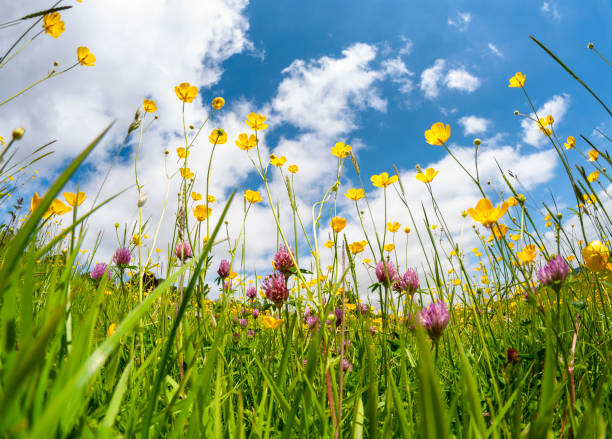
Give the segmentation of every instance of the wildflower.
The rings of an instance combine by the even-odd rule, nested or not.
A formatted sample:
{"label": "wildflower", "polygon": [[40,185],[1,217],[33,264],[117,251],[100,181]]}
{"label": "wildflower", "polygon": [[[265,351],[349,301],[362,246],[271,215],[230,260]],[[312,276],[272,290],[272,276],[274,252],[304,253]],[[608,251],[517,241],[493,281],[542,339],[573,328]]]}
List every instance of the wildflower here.
{"label": "wildflower", "polygon": [[440,171],[437,171],[432,168],[427,168],[425,172],[426,173],[420,172],[419,172],[415,175],[416,179],[424,183],[428,183],[432,182],[435,177],[439,172]]}
{"label": "wildflower", "polygon": [[60,200],[58,199],[54,199],[51,204],[50,208],[46,214],[50,215],[53,214],[60,216],[71,211],[72,209]]}
{"label": "wildflower", "polygon": [[247,118],[246,123],[249,127],[255,131],[265,130],[269,126],[265,124],[266,116],[258,114],[252,112],[248,114]]}
{"label": "wildflower", "polygon": [[144,99],[143,104],[143,108],[145,112],[149,113],[153,113],[157,111],[157,107],[156,103],[152,100]]}
{"label": "wildflower", "polygon": [[344,313],[342,308],[337,308],[334,310],[334,314],[336,327],[339,327],[342,323],[344,315]]}
{"label": "wildflower", "polygon": [[113,257],[113,261],[118,267],[122,268],[130,263],[131,259],[131,255],[129,249],[125,248],[120,248],[118,249],[117,249]]}
{"label": "wildflower", "polygon": [[93,66],[95,65],[96,57],[90,51],[87,47],[83,46],[77,48],[77,58],[79,63],[84,66]]}
{"label": "wildflower", "polygon": [[367,241],[363,240],[365,241],[355,242],[349,244],[349,249],[352,254],[357,254],[362,252],[367,244]]}
{"label": "wildflower", "polygon": [[391,243],[389,244],[385,244],[383,247],[384,251],[390,252],[394,250],[395,249],[395,245]]}
{"label": "wildflower", "polygon": [[263,324],[265,328],[270,329],[277,329],[282,324],[283,320],[281,319],[276,319],[272,316],[267,316],[267,315],[263,317]]}
{"label": "wildflower", "polygon": [[419,314],[421,324],[428,333],[432,340],[435,342],[441,337],[450,320],[450,316],[447,308],[445,302],[436,302],[434,301],[429,308],[424,307]]}
{"label": "wildflower", "polygon": [[142,243],[140,236],[138,234],[134,234],[132,238],[132,243],[137,246],[140,246]]}
{"label": "wildflower", "polygon": [[446,142],[450,138],[451,130],[450,125],[447,124],[446,126],[440,122],[435,122],[428,131],[427,129],[424,134],[427,142],[432,145],[441,145]]}
{"label": "wildflower", "polygon": [[535,244],[530,244],[526,246],[525,246],[522,251],[517,252],[517,256],[521,263],[525,264],[532,263],[535,259],[537,253],[536,246]]}
{"label": "wildflower", "polygon": [[209,194],[207,197],[207,201],[210,203],[212,203],[216,202],[216,198],[212,195]]}
{"label": "wildflower", "polygon": [[408,234],[409,234],[411,230],[410,227],[405,227],[404,230],[405,233]]}
{"label": "wildflower", "polygon": [[418,290],[419,286],[419,281],[418,276],[416,270],[412,269],[408,269],[402,277],[398,276],[396,281],[393,286],[393,289],[398,292],[403,292],[411,296]]}
{"label": "wildflower", "polygon": [[565,260],[562,256],[558,255],[556,257],[547,262],[547,264],[539,270],[537,276],[540,282],[544,285],[553,285],[557,288],[559,288],[566,278],[569,273],[569,267]]}
{"label": "wildflower", "polygon": [[347,157],[352,150],[351,146],[350,145],[346,145],[342,142],[337,142],[335,146],[331,148],[331,154],[339,158],[343,158]]}
{"label": "wildflower", "polygon": [[364,303],[363,303],[359,305],[360,312],[362,315],[366,315],[368,313],[369,309],[368,305]]}
{"label": "wildflower", "polygon": [[363,189],[348,189],[345,195],[348,199],[355,201],[356,201],[363,198],[365,194]]}
{"label": "wildflower", "polygon": [[184,263],[186,260],[192,258],[193,256],[192,250],[190,244],[186,241],[182,241],[184,242],[179,242],[175,248],[175,255],[180,261]]}
{"label": "wildflower", "polygon": [[323,245],[327,248],[330,249],[334,246],[334,242],[330,240],[329,240]]}
{"label": "wildflower", "polygon": [[242,318],[238,320],[238,323],[244,328],[246,328],[248,325],[248,320],[243,318]]}
{"label": "wildflower", "polygon": [[505,236],[509,229],[507,225],[501,224],[495,224],[492,228],[492,237],[494,236],[495,238],[500,239],[504,236]]}
{"label": "wildflower", "polygon": [[202,194],[195,192],[191,192],[190,196],[194,201],[198,201],[202,199]]}
{"label": "wildflower", "polygon": [[509,83],[508,87],[524,87],[525,82],[526,78],[526,75],[522,74],[521,72],[517,72],[514,76],[509,79]]}
{"label": "wildflower", "polygon": [[194,173],[192,172],[191,172],[190,168],[186,167],[187,168],[180,168],[180,173],[183,179],[190,179],[194,177]]}
{"label": "wildflower", "polygon": [[575,147],[576,142],[574,136],[568,136],[566,141],[564,144],[564,146],[567,150],[572,149]]}
{"label": "wildflower", "polygon": [[394,233],[398,231],[401,226],[399,222],[392,222],[394,223],[388,222],[386,225],[387,230],[392,233]]}
{"label": "wildflower", "polygon": [[86,199],[86,195],[85,192],[80,192],[76,195],[73,193],[68,192],[64,192],[63,195],[66,200],[70,206],[74,207],[76,206],[80,206],[85,199]]}
{"label": "wildflower", "polygon": [[353,367],[351,363],[346,359],[342,359],[341,363],[342,369],[345,372],[349,372],[353,371]]}
{"label": "wildflower", "polygon": [[263,282],[262,288],[268,300],[273,301],[279,308],[288,297],[289,295],[289,290],[287,289],[286,280],[283,274],[278,273],[274,273],[266,277]]}
{"label": "wildflower", "polygon": [[178,157],[182,159],[187,158],[189,155],[189,151],[187,150],[183,147],[178,147],[176,150]]}
{"label": "wildflower", "polygon": [[[25,128],[23,127],[17,127],[19,128],[15,128],[12,133],[12,138],[15,140],[20,140],[23,136],[25,132]],[[35,171],[36,173],[38,172],[36,171]]]}
{"label": "wildflower", "polygon": [[588,175],[587,180],[592,183],[593,182],[597,181],[599,177],[599,171],[597,170]]}
{"label": "wildflower", "polygon": [[387,172],[384,172],[379,175],[375,175],[371,176],[371,180],[374,186],[383,188],[392,184],[398,181],[398,176],[394,175],[390,177],[389,176]]}
{"label": "wildflower", "polygon": [[592,162],[597,161],[599,156],[599,152],[596,150],[593,149],[588,152],[588,161]]}
{"label": "wildflower", "polygon": [[219,267],[217,271],[217,274],[223,279],[229,276],[231,271],[231,267],[230,262],[223,258],[220,262]]}
{"label": "wildflower", "polygon": [[254,300],[257,296],[257,291],[255,287],[254,286],[250,286],[246,291],[246,297],[252,300]]}
{"label": "wildflower", "polygon": [[603,270],[606,266],[609,258],[609,250],[600,240],[596,240],[590,242],[582,251],[582,255],[585,266],[592,271],[599,271]]}
{"label": "wildflower", "polygon": [[39,197],[37,192],[35,192],[31,200],[30,207],[30,208],[32,212],[37,208],[40,203],[42,199],[42,198]]}
{"label": "wildflower", "polygon": [[107,335],[108,337],[112,336],[115,332],[117,327],[117,324],[115,323],[111,323],[108,328],[107,331]]}
{"label": "wildflower", "polygon": [[58,38],[65,30],[65,22],[61,20],[61,16],[59,12],[53,12],[45,15],[43,21],[43,28],[46,33],[54,38]]}
{"label": "wildflower", "polygon": [[508,208],[508,202],[503,202],[501,206],[494,208],[490,200],[484,198],[479,201],[475,207],[467,210],[467,213],[471,216],[473,220],[482,223],[486,227],[490,227],[500,219],[506,212]]}
{"label": "wildflower", "polygon": [[90,274],[90,278],[96,280],[101,279],[104,275],[106,271],[108,276],[109,280],[111,277],[110,270],[108,273],[107,270],[108,267],[106,263],[97,263],[91,271]]}
{"label": "wildflower", "polygon": [[280,167],[281,167],[285,164],[286,160],[286,158],[285,156],[277,157],[273,154],[271,154],[270,157],[270,163],[275,166]]}
{"label": "wildflower", "polygon": [[246,201],[253,204],[263,201],[261,195],[259,191],[246,190],[244,196]]}
{"label": "wildflower", "polygon": [[278,251],[274,254],[273,262],[275,269],[282,273],[287,277],[292,273],[292,268],[294,267],[294,263],[289,249],[283,245],[281,245]]}
{"label": "wildflower", "polygon": [[397,276],[397,269],[391,261],[387,261],[385,264],[383,261],[379,261],[376,266],[376,276],[379,282],[388,287],[396,280]]}
{"label": "wildflower", "polygon": [[346,219],[341,217],[336,216],[331,218],[330,224],[334,232],[337,233],[341,232],[345,227],[346,225]]}
{"label": "wildflower", "polygon": [[320,327],[320,324],[318,316],[314,315],[309,315],[305,317],[305,322],[311,330],[316,326]]}
{"label": "wildflower", "polygon": [[512,207],[518,204],[518,201],[514,196],[510,196],[507,201],[508,205]]}
{"label": "wildflower", "polygon": [[297,173],[299,168],[298,167],[297,165],[293,164],[288,167],[288,171],[293,174]]}
{"label": "wildflower", "polygon": [[213,209],[209,208],[208,207],[207,209],[205,205],[196,205],[194,209],[193,207],[193,212],[196,219],[201,222],[202,221],[206,220],[210,215]]}
{"label": "wildflower", "polygon": [[0,145],[3,146],[5,145],[5,142],[3,137],[1,135],[0,138]]}
{"label": "wildflower", "polygon": [[257,146],[257,139],[255,135],[251,134],[250,136],[245,133],[241,133],[243,134],[239,134],[238,139],[235,143],[241,150],[247,151]]}
{"label": "wildflower", "polygon": [[255,309],[252,311],[252,315],[254,319],[257,319],[260,313],[259,309]]}
{"label": "wildflower", "polygon": [[224,98],[220,97],[217,97],[212,100],[212,108],[216,110],[220,110],[225,104],[225,102]]}
{"label": "wildflower", "polygon": [[198,89],[196,86],[192,86],[189,82],[185,82],[178,85],[174,89],[178,99],[186,103],[192,103],[195,98],[197,97],[198,93]]}
{"label": "wildflower", "polygon": [[211,144],[220,144],[218,145],[225,144],[227,141],[227,134],[224,129],[220,128],[217,128],[212,130],[210,135],[209,136],[209,140]]}

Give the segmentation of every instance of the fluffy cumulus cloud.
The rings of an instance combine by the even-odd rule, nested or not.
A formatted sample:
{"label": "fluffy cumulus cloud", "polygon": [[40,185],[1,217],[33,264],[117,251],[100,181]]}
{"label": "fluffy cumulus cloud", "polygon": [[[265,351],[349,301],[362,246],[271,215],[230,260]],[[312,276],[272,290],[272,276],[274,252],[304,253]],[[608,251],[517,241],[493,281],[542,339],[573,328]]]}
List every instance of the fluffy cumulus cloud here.
{"label": "fluffy cumulus cloud", "polygon": [[[566,94],[561,95],[555,95],[537,109],[537,117],[544,118],[549,115],[552,115],[554,119],[556,128],[560,122],[561,123],[569,107],[570,101],[570,95]],[[537,147],[542,147],[548,143],[546,136],[541,131],[537,123],[530,119],[526,118],[521,121],[521,126],[523,130],[523,139],[525,143]],[[532,118],[536,119],[536,114],[530,114]]]}
{"label": "fluffy cumulus cloud", "polygon": [[476,77],[468,72],[463,68],[455,69],[449,71],[446,76],[444,80],[445,85],[449,88],[467,92],[469,93],[473,92],[478,88],[480,84],[480,80]]}
{"label": "fluffy cumulus cloud", "polygon": [[444,59],[437,59],[432,66],[424,70],[421,74],[420,88],[427,98],[436,98],[439,94],[440,91],[439,84],[443,77],[443,72],[446,66],[446,63]]}
{"label": "fluffy cumulus cloud", "polygon": [[490,125],[490,121],[488,119],[479,117],[474,115],[466,116],[459,119],[459,123],[464,127],[464,135],[471,135],[485,133]]}
{"label": "fluffy cumulus cloud", "polygon": [[443,84],[447,88],[461,91],[469,93],[474,92],[480,85],[480,79],[470,73],[463,67],[452,69],[446,71],[446,61],[443,59],[437,59],[432,66],[424,70],[421,74],[420,88],[426,97],[430,99],[438,97],[440,93],[440,89]]}

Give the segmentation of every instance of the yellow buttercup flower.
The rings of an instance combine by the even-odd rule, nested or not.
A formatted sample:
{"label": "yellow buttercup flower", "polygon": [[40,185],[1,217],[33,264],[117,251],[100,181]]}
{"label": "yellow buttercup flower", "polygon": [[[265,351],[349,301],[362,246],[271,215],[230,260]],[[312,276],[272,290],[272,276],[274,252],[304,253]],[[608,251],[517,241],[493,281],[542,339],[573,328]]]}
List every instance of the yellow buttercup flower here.
{"label": "yellow buttercup flower", "polygon": [[288,170],[289,172],[294,174],[298,172],[299,169],[297,165],[293,164],[288,167]]}
{"label": "yellow buttercup flower", "polygon": [[349,245],[349,249],[352,254],[357,254],[363,252],[367,244],[367,241],[363,240],[364,241],[357,241],[350,244]]}
{"label": "yellow buttercup flower", "polygon": [[432,145],[441,145],[450,139],[451,131],[450,125],[447,124],[446,126],[440,122],[435,122],[428,131],[427,129],[424,134],[427,142]]}
{"label": "yellow buttercup flower", "polygon": [[1,136],[0,137],[0,145],[4,146],[5,144],[4,138]]}
{"label": "yellow buttercup flower", "polygon": [[567,150],[572,149],[575,147],[576,142],[574,136],[568,136],[566,141],[564,144],[564,145]]}
{"label": "yellow buttercup flower", "polygon": [[365,194],[363,189],[357,189],[351,188],[353,189],[348,189],[345,195],[348,199],[355,201],[359,200],[363,198]]}
{"label": "yellow buttercup flower", "polygon": [[513,196],[512,196],[508,198],[507,202],[509,206],[514,206],[518,204],[518,200]]}
{"label": "yellow buttercup flower", "polygon": [[545,119],[547,125],[553,125],[554,123],[554,119],[552,115],[547,115]]}
{"label": "yellow buttercup flower", "polygon": [[262,201],[262,199],[261,195],[259,191],[247,190],[246,189],[244,196],[247,202],[254,204]]}
{"label": "yellow buttercup flower", "polygon": [[283,321],[282,319],[276,319],[272,316],[264,315],[262,319],[263,325],[265,328],[270,329],[276,329],[281,326],[281,325]]}
{"label": "yellow buttercup flower", "polygon": [[238,136],[238,140],[236,140],[235,144],[241,149],[247,151],[257,146],[257,139],[255,135],[251,134],[250,136],[245,133],[243,133]]}
{"label": "yellow buttercup flower", "polygon": [[209,136],[209,140],[211,144],[225,144],[227,141],[227,134],[224,129],[220,128],[217,128],[212,130],[210,135]]}
{"label": "yellow buttercup flower", "polygon": [[207,198],[207,199],[209,203],[213,203],[216,202],[216,198],[212,195],[208,195]]}
{"label": "yellow buttercup flower", "polygon": [[111,323],[108,328],[107,331],[107,335],[108,337],[112,336],[115,332],[117,327],[117,324],[115,323]]}
{"label": "yellow buttercup flower", "polygon": [[224,98],[220,97],[217,97],[212,100],[212,108],[216,110],[220,110],[225,104],[225,102]]}
{"label": "yellow buttercup flower", "polygon": [[399,222],[388,222],[386,225],[387,230],[392,233],[398,232],[396,231],[399,230],[400,226],[401,226]]}
{"label": "yellow buttercup flower", "polygon": [[389,244],[384,245],[383,249],[388,252],[390,252],[394,250],[395,249],[395,245],[391,243]]}
{"label": "yellow buttercup flower", "polygon": [[498,221],[502,217],[504,216],[508,208],[508,203],[504,201],[500,207],[493,207],[491,201],[485,198],[484,198],[479,201],[475,207],[467,210],[467,213],[471,216],[473,220],[482,223],[485,227],[489,227]]}
{"label": "yellow buttercup flower", "polygon": [[73,193],[68,192],[64,192],[63,195],[66,200],[70,206],[74,207],[76,206],[80,206],[85,199],[86,199],[86,195],[85,192],[80,192],[76,195]]}
{"label": "yellow buttercup flower", "polygon": [[47,34],[55,38],[57,38],[64,32],[65,28],[65,22],[61,20],[61,16],[59,12],[53,12],[45,15],[43,21],[43,28]]}
{"label": "yellow buttercup flower", "polygon": [[142,243],[142,241],[139,235],[138,234],[134,234],[132,238],[132,243],[137,246],[140,246]]}
{"label": "yellow buttercup flower", "polygon": [[194,173],[192,172],[191,172],[190,168],[180,168],[180,172],[181,176],[185,179],[189,179],[194,177]]}
{"label": "yellow buttercup flower", "polygon": [[518,258],[523,264],[532,263],[535,259],[537,253],[537,249],[535,244],[530,244],[526,246],[525,246],[522,251],[517,252],[517,256]]}
{"label": "yellow buttercup flower", "polygon": [[329,240],[323,245],[327,248],[330,249],[334,246],[334,242],[330,240]]}
{"label": "yellow buttercup flower", "polygon": [[588,161],[589,161],[593,162],[598,160],[599,154],[600,153],[596,150],[593,149],[588,152]]}
{"label": "yellow buttercup flower", "polygon": [[345,228],[346,224],[346,219],[341,217],[336,216],[331,218],[330,224],[334,232],[338,233],[342,231]]}
{"label": "yellow buttercup flower", "polygon": [[339,158],[343,158],[347,157],[352,150],[351,146],[350,145],[346,145],[342,142],[337,142],[335,146],[331,148],[331,154]]}
{"label": "yellow buttercup flower", "polygon": [[589,270],[594,271],[599,271],[603,270],[606,266],[608,262],[609,256],[609,250],[600,240],[596,240],[590,242],[582,251],[582,255],[584,264]]}
{"label": "yellow buttercup flower", "polygon": [[37,208],[40,203],[42,199],[42,198],[39,197],[37,192],[35,192],[31,200],[30,207],[30,208],[32,212]]}
{"label": "yellow buttercup flower", "polygon": [[588,175],[587,180],[592,183],[593,182],[597,181],[599,177],[599,171],[597,170],[595,171],[594,171]]}
{"label": "yellow buttercup flower", "polygon": [[377,187],[385,187],[390,185],[398,181],[398,176],[396,175],[389,177],[388,173],[384,172],[379,175],[375,175],[371,176],[371,180],[374,186]]}
{"label": "yellow buttercup flower", "polygon": [[186,103],[192,103],[195,98],[197,97],[198,93],[198,89],[196,86],[192,86],[189,82],[185,82],[178,85],[174,89],[178,99]]}
{"label": "yellow buttercup flower", "polygon": [[411,230],[410,227],[405,227],[404,230],[405,233],[408,234],[409,234]]}
{"label": "yellow buttercup flower", "polygon": [[517,72],[514,76],[509,79],[509,83],[508,87],[523,87],[525,83],[526,77],[527,76],[521,73],[522,72]]}
{"label": "yellow buttercup flower", "polygon": [[148,113],[153,113],[157,111],[157,107],[156,103],[152,100],[144,99],[143,104],[144,111]]}
{"label": "yellow buttercup flower", "polygon": [[52,202],[50,207],[48,211],[49,215],[54,214],[60,216],[71,211],[73,209],[67,205],[60,200],[55,198]]}
{"label": "yellow buttercup flower", "polygon": [[193,212],[196,219],[201,222],[207,219],[210,215],[213,209],[209,208],[207,210],[206,205],[199,204],[201,205],[196,205],[194,209],[193,207]]}
{"label": "yellow buttercup flower", "polygon": [[249,127],[255,131],[265,130],[269,126],[265,124],[266,116],[258,114],[252,112],[248,114],[247,118],[246,123]]}
{"label": "yellow buttercup flower", "polygon": [[435,177],[439,172],[432,168],[427,168],[424,174],[423,172],[418,172],[415,177],[418,180],[425,183],[429,183],[432,182]]}
{"label": "yellow buttercup flower", "polygon": [[190,196],[194,201],[198,201],[202,199],[202,194],[198,193],[194,191],[195,192],[191,192]]}
{"label": "yellow buttercup flower", "polygon": [[490,236],[500,239],[504,236],[505,236],[509,229],[507,225],[501,224],[497,224],[493,225],[492,230],[493,234]]}
{"label": "yellow buttercup flower", "polygon": [[87,47],[83,46],[77,48],[77,58],[79,63],[84,66],[93,66],[95,65],[96,57],[90,51]]}
{"label": "yellow buttercup flower", "polygon": [[183,159],[189,156],[189,151],[187,151],[184,147],[180,147],[176,149],[177,154],[179,158]]}
{"label": "yellow buttercup flower", "polygon": [[281,167],[285,164],[286,160],[287,160],[285,156],[277,157],[273,154],[271,154],[270,157],[270,163],[275,166],[280,167]]}

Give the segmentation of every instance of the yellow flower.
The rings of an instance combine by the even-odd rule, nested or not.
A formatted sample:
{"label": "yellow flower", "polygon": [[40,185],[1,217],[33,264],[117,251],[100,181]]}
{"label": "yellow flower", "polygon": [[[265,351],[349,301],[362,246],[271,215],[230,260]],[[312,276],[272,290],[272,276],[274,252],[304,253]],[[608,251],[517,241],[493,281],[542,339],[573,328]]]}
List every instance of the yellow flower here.
{"label": "yellow flower", "polygon": [[498,221],[506,212],[508,208],[508,203],[504,201],[500,207],[493,207],[491,201],[485,198],[484,198],[479,201],[475,207],[467,210],[468,214],[472,217],[473,220],[482,223],[485,227],[489,227]]}
{"label": "yellow flower", "polygon": [[395,249],[395,245],[391,243],[392,244],[388,244],[384,245],[383,249],[388,252],[390,252],[394,250]]}
{"label": "yellow flower", "polygon": [[505,236],[509,229],[507,225],[501,224],[497,224],[492,227],[492,232],[494,233],[491,235],[496,237],[494,238],[500,239],[504,236]]}
{"label": "yellow flower", "polygon": [[385,187],[390,185],[398,181],[398,176],[396,175],[389,177],[388,173],[384,172],[379,175],[375,175],[371,176],[371,180],[374,186],[377,187]]}
{"label": "yellow flower", "polygon": [[544,221],[548,221],[550,220],[552,216],[550,212],[544,217]]}
{"label": "yellow flower", "polygon": [[46,33],[52,37],[57,38],[64,32],[65,28],[65,22],[61,20],[61,16],[59,12],[52,12],[44,16],[43,27]]}
{"label": "yellow flower", "polygon": [[155,248],[155,252],[160,253],[162,252],[162,250],[158,248]]}
{"label": "yellow flower", "polygon": [[554,119],[552,115],[548,115],[547,117],[546,115],[545,121],[547,125],[553,125],[554,123]]}
{"label": "yellow flower", "polygon": [[193,207],[193,212],[196,219],[201,222],[202,221],[206,220],[210,215],[212,211],[211,207],[207,209],[205,205],[196,205],[194,209]]}
{"label": "yellow flower", "polygon": [[420,172],[418,172],[415,177],[418,180],[425,183],[429,183],[432,182],[435,177],[439,172],[440,171],[437,171],[432,168],[427,168],[425,172],[426,173]]}
{"label": "yellow flower", "polygon": [[134,234],[132,238],[132,243],[137,246],[140,246],[142,243],[142,241],[139,235],[138,234]]}
{"label": "yellow flower", "polygon": [[198,89],[196,86],[192,86],[189,82],[184,82],[175,87],[175,92],[179,100],[180,100],[186,103],[192,103],[195,98],[197,97],[198,93]]}
{"label": "yellow flower", "polygon": [[112,336],[115,332],[117,327],[117,324],[115,323],[111,323],[108,328],[107,331],[107,335],[108,337]]}
{"label": "yellow flower", "polygon": [[60,200],[58,199],[54,199],[51,204],[50,208],[47,212],[49,215],[54,214],[60,216],[71,211],[72,209]]}
{"label": "yellow flower", "polygon": [[144,99],[143,104],[144,111],[148,113],[153,113],[157,111],[157,107],[156,103],[152,100]]}
{"label": "yellow flower", "polygon": [[592,183],[593,182],[597,181],[599,177],[599,171],[597,170],[588,175],[587,180]]}
{"label": "yellow flower", "polygon": [[386,225],[387,230],[392,233],[395,233],[400,227],[401,226],[399,222],[392,222],[394,223],[388,222]]}
{"label": "yellow flower", "polygon": [[68,192],[64,192],[63,195],[66,200],[70,206],[74,207],[76,206],[80,206],[85,199],[86,199],[86,195],[85,192],[80,192],[76,195],[73,193]]}
{"label": "yellow flower", "polygon": [[95,65],[96,57],[90,51],[87,47],[83,46],[77,48],[77,58],[79,63],[84,66],[93,66]]}
{"label": "yellow flower", "polygon": [[189,151],[187,151],[184,147],[180,147],[176,149],[177,154],[179,158],[183,159],[189,156]]}
{"label": "yellow flower", "polygon": [[288,170],[289,172],[294,174],[298,172],[298,168],[299,169],[297,165],[293,164],[288,167]]}
{"label": "yellow flower", "polygon": [[342,231],[345,228],[346,224],[346,219],[341,217],[336,216],[331,218],[330,224],[334,232],[338,233]]}
{"label": "yellow flower", "polygon": [[537,253],[536,246],[535,244],[530,244],[526,246],[525,246],[522,251],[517,252],[517,256],[518,258],[523,264],[532,263],[535,259]]}
{"label": "yellow flower", "polygon": [[434,145],[441,145],[447,141],[450,137],[451,131],[450,125],[447,124],[446,126],[440,122],[435,122],[431,127],[431,128],[424,133],[427,143]]}
{"label": "yellow flower", "polygon": [[30,207],[30,208],[32,212],[37,208],[40,203],[42,199],[42,198],[39,197],[37,192],[35,192],[31,200]]}
{"label": "yellow flower", "polygon": [[212,195],[208,195],[207,198],[207,199],[209,203],[213,203],[216,202],[216,198]]}
{"label": "yellow flower", "polygon": [[255,131],[265,130],[269,126],[265,124],[266,116],[258,114],[252,112],[248,114],[247,118],[246,123],[249,127]]}
{"label": "yellow flower", "polygon": [[202,194],[195,192],[191,192],[191,197],[194,201],[198,201],[202,199]]}
{"label": "yellow flower", "polygon": [[576,143],[575,138],[572,136],[568,136],[566,142],[564,145],[567,150],[574,148]]}
{"label": "yellow flower", "polygon": [[363,261],[364,264],[368,264],[372,261],[368,258],[364,258]]}
{"label": "yellow flower", "polygon": [[218,128],[213,130],[209,136],[209,140],[211,144],[225,144],[227,141],[227,133],[222,128]]}
{"label": "yellow flower", "polygon": [[225,104],[225,102],[224,98],[220,97],[217,97],[212,100],[212,108],[216,110],[220,110]]}
{"label": "yellow flower", "polygon": [[350,145],[346,145],[342,142],[337,142],[335,146],[331,148],[331,154],[339,158],[343,158],[347,157],[352,150],[351,146]]}
{"label": "yellow flower", "polygon": [[330,249],[334,246],[334,242],[330,240],[329,240],[323,245],[327,248]]}
{"label": "yellow flower", "polygon": [[408,234],[409,234],[411,230],[410,227],[405,227],[404,230],[405,233]]}
{"label": "yellow flower", "polygon": [[348,199],[355,201],[356,201],[364,197],[365,193],[364,194],[364,189],[348,189],[345,195]]}
{"label": "yellow flower", "polygon": [[286,161],[286,157],[285,156],[277,157],[273,154],[271,154],[270,157],[270,163],[275,166],[280,167],[282,167]]}
{"label": "yellow flower", "polygon": [[575,256],[573,255],[568,255],[566,258],[567,262],[572,262],[575,258]]}
{"label": "yellow flower", "polygon": [[190,168],[180,168],[180,172],[181,176],[185,179],[189,179],[194,177],[194,173],[191,172]]}
{"label": "yellow flower", "polygon": [[0,137],[0,145],[4,146],[5,144],[4,138],[1,136]]}
{"label": "yellow flower", "polygon": [[507,202],[509,206],[514,206],[518,204],[518,200],[513,196],[512,196],[508,198]]}
{"label": "yellow flower", "polygon": [[590,242],[582,251],[582,255],[584,263],[589,270],[593,271],[600,271],[605,268],[609,258],[609,250],[600,240],[596,240]]}
{"label": "yellow flower", "polygon": [[588,152],[588,161],[589,161],[593,162],[597,160],[599,156],[599,152],[593,149]]}
{"label": "yellow flower", "polygon": [[277,329],[282,324],[283,320],[281,319],[276,319],[272,316],[264,315],[262,320],[263,324],[264,327],[268,329]]}
{"label": "yellow flower", "polygon": [[246,200],[250,203],[254,204],[262,201],[262,199],[261,195],[259,191],[247,190],[246,189],[244,196]]}
{"label": "yellow flower", "polygon": [[527,76],[521,73],[522,72],[517,72],[514,76],[509,79],[509,83],[508,87],[523,87],[525,83],[526,77]]}
{"label": "yellow flower", "polygon": [[257,146],[257,139],[255,135],[251,134],[250,136],[245,133],[243,133],[238,136],[238,140],[234,143],[241,149],[247,151]]}
{"label": "yellow flower", "polygon": [[363,251],[364,250],[366,245],[367,245],[367,241],[363,240],[364,241],[359,241],[349,244],[349,250],[350,250],[352,254],[357,254]]}
{"label": "yellow flower", "polygon": [[457,278],[453,280],[453,285],[457,286],[461,284],[461,280]]}

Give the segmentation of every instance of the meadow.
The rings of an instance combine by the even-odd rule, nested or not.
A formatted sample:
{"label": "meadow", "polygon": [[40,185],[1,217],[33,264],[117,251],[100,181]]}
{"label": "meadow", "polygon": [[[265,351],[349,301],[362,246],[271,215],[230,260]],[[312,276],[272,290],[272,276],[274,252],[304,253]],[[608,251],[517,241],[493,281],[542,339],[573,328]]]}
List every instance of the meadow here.
{"label": "meadow", "polygon": [[[452,153],[450,125],[438,121],[425,128],[422,142],[447,151],[483,195],[477,205],[466,205],[462,218],[445,218],[432,190],[438,170],[425,168],[415,176],[432,197],[430,206],[414,206],[405,194],[400,172],[362,176],[353,148],[341,142],[331,145],[326,159],[337,161],[337,175],[306,218],[296,204],[295,185],[300,170],[283,156],[264,155],[259,148],[259,135],[275,122],[256,112],[244,114],[244,133],[229,133],[208,123],[211,117],[225,108],[224,97],[210,98],[210,115],[198,126],[189,126],[184,117],[191,103],[202,96],[196,83],[168,84],[168,93],[176,95],[182,109],[184,145],[164,153],[181,190],[168,198],[167,216],[145,218],[142,211],[147,199],[138,175],[140,149],[145,147],[147,129],[156,122],[156,98],[144,99],[126,134],[134,140],[134,180],[140,219],[134,224],[115,224],[117,247],[109,261],[97,262],[95,250],[83,250],[89,217],[123,194],[98,202],[87,212],[79,206],[97,194],[65,191],[67,185],[111,127],[96,133],[50,185],[35,190],[29,173],[50,154],[46,144],[25,155],[16,153],[32,127],[16,127],[10,136],[0,137],[0,202],[6,211],[0,232],[0,437],[46,438],[182,437],[477,438],[599,438],[611,431],[612,407],[610,326],[612,322],[610,241],[610,156],[606,148],[612,140],[602,133],[601,144],[582,134],[557,132],[553,116],[537,113],[529,93],[528,72],[517,72],[506,84],[525,97],[524,113],[515,112],[537,126],[559,156],[572,197],[563,210],[554,203],[538,205],[514,188],[512,176],[499,168],[506,186],[500,190],[481,180],[478,171],[479,138],[474,140],[474,173]],[[222,205],[209,192],[217,147],[232,148],[250,159],[262,190],[234,191]],[[252,273],[242,251],[250,209],[257,204],[269,206],[269,219],[276,224],[276,248],[267,273]],[[62,38],[65,6],[20,17],[31,26],[11,47],[1,48],[0,70],[41,38]],[[0,102],[0,107],[14,99],[27,99],[29,89],[53,86],[52,78],[76,68],[95,68],[96,55],[83,45],[77,48],[73,66],[51,73]],[[373,189],[406,207],[403,222],[376,223],[367,197]],[[544,58],[551,58],[611,116],[606,104],[562,60],[534,38]],[[270,185],[273,178],[285,183],[284,203],[291,212],[291,228],[282,223]],[[465,249],[446,223],[464,220],[481,245]],[[224,226],[231,203],[243,205],[240,234],[230,237]],[[421,259],[410,266],[399,263],[407,245],[422,248]],[[364,238],[350,243],[343,231],[350,220],[360,222]],[[337,198],[346,196],[355,206],[353,219],[337,215]],[[210,160],[205,164],[189,161],[194,147],[210,150]],[[360,186],[348,188],[341,176],[347,167],[355,170]],[[173,237],[159,236],[161,220],[173,222]],[[204,175],[202,194],[195,190],[195,170]],[[212,255],[213,245],[226,249],[224,259]],[[171,250],[165,259],[157,247],[167,244]],[[333,233],[327,238],[318,232],[329,224]],[[213,223],[212,209],[221,214]],[[424,220],[414,220],[422,208]]]}

